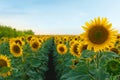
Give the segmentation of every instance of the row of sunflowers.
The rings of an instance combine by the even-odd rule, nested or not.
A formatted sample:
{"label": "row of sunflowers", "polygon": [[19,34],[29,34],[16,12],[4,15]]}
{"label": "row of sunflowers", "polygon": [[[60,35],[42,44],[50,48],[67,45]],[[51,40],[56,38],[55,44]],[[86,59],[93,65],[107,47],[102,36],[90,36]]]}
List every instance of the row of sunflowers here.
{"label": "row of sunflowers", "polygon": [[117,30],[112,29],[112,24],[106,19],[108,18],[102,18],[98,17],[91,21],[84,24],[86,25],[81,27],[86,31],[79,35],[34,35],[25,37],[9,38],[11,39],[5,38],[1,38],[0,43],[0,79],[4,80],[22,80],[44,80],[45,78],[44,73],[49,69],[47,66],[49,58],[48,54],[52,54],[54,62],[55,69],[57,76],[57,80],[119,80],[120,78],[120,34],[118,34]]}
{"label": "row of sunflowers", "polygon": [[52,47],[51,43],[53,42],[53,38],[52,38],[49,36],[31,36],[31,35],[27,37],[21,37],[13,38],[7,39],[9,38],[2,38],[0,42],[0,80],[44,80],[45,78],[44,74],[48,69],[47,65],[48,63],[48,55],[50,48],[51,47]]}
{"label": "row of sunflowers", "polygon": [[118,31],[114,29],[112,29],[112,24],[106,19],[108,18],[103,18],[97,17],[99,18],[95,18],[95,19],[85,23],[85,24],[86,25],[81,27],[86,31],[79,35],[73,35],[55,36],[54,38],[54,42],[55,46],[54,49],[55,49],[53,54],[54,60],[55,70],[57,73],[57,79],[60,80],[120,80],[120,34],[118,34]]}

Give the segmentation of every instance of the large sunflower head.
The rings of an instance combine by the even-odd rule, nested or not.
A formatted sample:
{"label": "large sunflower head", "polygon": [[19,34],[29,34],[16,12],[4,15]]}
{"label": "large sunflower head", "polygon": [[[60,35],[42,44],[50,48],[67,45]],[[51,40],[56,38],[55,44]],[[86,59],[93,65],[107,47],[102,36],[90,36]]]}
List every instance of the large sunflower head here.
{"label": "large sunflower head", "polygon": [[[10,63],[10,59],[7,58],[7,56],[1,55],[0,56],[0,68],[7,67],[11,68],[9,67],[11,67]],[[0,76],[1,76],[5,77],[10,75],[10,71],[6,71],[8,72],[2,73],[0,71]]]}
{"label": "large sunflower head", "polygon": [[57,44],[57,52],[60,54],[66,54],[68,50],[66,45],[64,44]]}
{"label": "large sunflower head", "polygon": [[70,47],[70,53],[74,56],[78,57],[78,59],[81,55],[81,52],[78,50],[79,42],[75,41]]}
{"label": "large sunflower head", "polygon": [[23,52],[22,54],[22,48],[19,44],[13,43],[11,44],[10,45],[10,52],[12,53],[14,57],[18,57],[22,56]]}
{"label": "large sunflower head", "polygon": [[34,51],[37,51],[41,46],[41,42],[40,44],[39,40],[36,39],[36,40],[30,42],[31,49]]}
{"label": "large sunflower head", "polygon": [[106,64],[106,72],[107,72],[112,75],[115,76],[115,75],[119,75],[120,73],[120,64],[119,60],[111,59],[113,60],[108,61]]}
{"label": "large sunflower head", "polygon": [[99,16],[97,19],[96,17],[93,21],[92,19],[91,22],[86,22],[85,26],[83,26],[83,28],[86,32],[85,31],[82,35],[84,38],[84,42],[89,45],[88,46],[87,48],[90,50],[92,50],[92,48],[95,52],[103,50],[107,47],[112,46],[113,46],[116,40],[116,37],[117,31],[116,31],[112,29],[111,30],[112,24],[108,22],[107,18],[102,18],[102,20]]}

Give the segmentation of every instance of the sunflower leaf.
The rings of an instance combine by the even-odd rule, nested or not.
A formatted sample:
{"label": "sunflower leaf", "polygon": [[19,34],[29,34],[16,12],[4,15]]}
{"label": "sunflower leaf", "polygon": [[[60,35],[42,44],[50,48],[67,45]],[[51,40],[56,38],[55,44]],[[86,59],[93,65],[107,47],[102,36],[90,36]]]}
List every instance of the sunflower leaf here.
{"label": "sunflower leaf", "polygon": [[38,59],[33,59],[32,58],[31,63],[33,67],[38,67],[42,64],[41,63]]}
{"label": "sunflower leaf", "polygon": [[88,50],[84,50],[82,53],[82,57],[84,58],[88,58],[93,57],[96,53],[92,51]]}
{"label": "sunflower leaf", "polygon": [[11,70],[10,69],[9,67],[8,67],[4,67],[0,68],[0,73],[6,73]]}

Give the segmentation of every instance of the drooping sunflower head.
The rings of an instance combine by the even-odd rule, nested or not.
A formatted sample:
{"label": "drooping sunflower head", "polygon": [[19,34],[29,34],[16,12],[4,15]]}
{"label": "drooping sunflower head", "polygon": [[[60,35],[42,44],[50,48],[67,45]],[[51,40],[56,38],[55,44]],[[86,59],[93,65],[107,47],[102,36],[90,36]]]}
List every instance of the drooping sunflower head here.
{"label": "drooping sunflower head", "polygon": [[112,46],[113,46],[116,40],[116,37],[117,31],[116,31],[112,29],[111,30],[112,24],[108,22],[107,18],[102,18],[102,20],[99,16],[97,19],[96,17],[93,21],[92,19],[91,22],[86,22],[85,26],[82,26],[83,28],[86,32],[85,31],[82,35],[84,38],[84,42],[89,45],[88,46],[87,48],[90,50],[92,50],[92,47],[95,52],[103,50],[107,47]]}
{"label": "drooping sunflower head", "polygon": [[33,40],[35,41],[31,41],[30,44],[31,48],[33,51],[37,51],[41,46],[41,42],[40,44],[39,40]]}
{"label": "drooping sunflower head", "polygon": [[[10,60],[11,59],[6,58],[8,57],[4,55],[0,55],[0,68],[7,67],[11,68],[9,67],[11,67]],[[10,71],[6,71],[8,72],[2,73],[1,72],[0,76],[5,77],[10,75]]]}
{"label": "drooping sunflower head", "polygon": [[109,60],[106,64],[106,72],[107,72],[112,75],[115,76],[115,75],[119,75],[120,73],[120,64],[119,60],[111,59],[113,60]]}
{"label": "drooping sunflower head", "polygon": [[64,44],[57,44],[57,48],[56,48],[58,53],[61,54],[66,54],[68,50],[66,45]]}
{"label": "drooping sunflower head", "polygon": [[111,50],[109,51],[111,51],[117,54],[120,54],[120,50],[118,48],[114,47],[109,49]]}
{"label": "drooping sunflower head", "polygon": [[10,49],[11,55],[12,53],[14,57],[18,57],[22,56],[23,52],[22,54],[22,48],[19,44],[13,43],[11,44],[10,45]]}
{"label": "drooping sunflower head", "polygon": [[75,41],[70,47],[70,53],[74,56],[78,57],[78,59],[81,55],[81,52],[78,50],[79,42]]}

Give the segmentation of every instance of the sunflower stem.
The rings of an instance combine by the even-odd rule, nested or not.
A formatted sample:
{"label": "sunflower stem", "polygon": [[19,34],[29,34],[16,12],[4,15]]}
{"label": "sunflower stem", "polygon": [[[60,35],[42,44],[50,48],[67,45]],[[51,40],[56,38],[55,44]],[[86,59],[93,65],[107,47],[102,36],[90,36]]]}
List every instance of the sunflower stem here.
{"label": "sunflower stem", "polygon": [[96,80],[90,72],[88,70],[88,73],[92,80]]}
{"label": "sunflower stem", "polygon": [[89,59],[87,59],[86,64],[88,69],[88,73],[92,80],[96,80],[93,75],[93,74],[89,72],[90,68],[90,63]]}
{"label": "sunflower stem", "polygon": [[[100,52],[98,52],[97,55],[97,62],[96,60],[97,64],[97,72],[99,75],[100,71],[99,69],[101,68],[99,68],[100,64]],[[97,80],[101,80],[99,78],[99,76],[98,74],[96,78]]]}
{"label": "sunflower stem", "polygon": [[110,80],[114,80],[114,78],[111,74]]}

